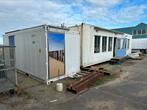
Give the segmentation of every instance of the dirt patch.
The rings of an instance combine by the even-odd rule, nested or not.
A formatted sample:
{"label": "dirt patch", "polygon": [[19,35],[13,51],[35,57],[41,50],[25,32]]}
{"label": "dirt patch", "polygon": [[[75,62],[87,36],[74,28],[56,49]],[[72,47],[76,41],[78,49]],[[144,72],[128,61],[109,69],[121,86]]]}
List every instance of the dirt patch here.
{"label": "dirt patch", "polygon": [[96,86],[104,84],[110,81],[114,80],[119,77],[119,75],[113,74],[114,75],[106,76],[108,75],[104,76],[103,76],[95,82],[92,86]]}
{"label": "dirt patch", "polygon": [[124,110],[138,110],[138,109],[130,107],[125,107]]}
{"label": "dirt patch", "polygon": [[147,90],[142,90],[144,91],[140,91],[136,94],[134,95],[141,97],[147,96]]}
{"label": "dirt patch", "polygon": [[128,77],[130,73],[128,72],[124,72],[126,73],[123,73],[118,76],[112,80],[111,81],[107,81],[107,82],[96,87],[96,89],[101,88],[99,87],[110,86],[114,86],[120,83],[126,79],[124,78],[127,78]]}
{"label": "dirt patch", "polygon": [[135,64],[136,63],[131,60],[128,60],[121,65],[123,66],[131,66]]}
{"label": "dirt patch", "polygon": [[113,101],[102,101],[90,100],[92,101],[88,101],[86,104],[86,108],[87,107],[94,110],[115,110],[116,109],[115,105]]}

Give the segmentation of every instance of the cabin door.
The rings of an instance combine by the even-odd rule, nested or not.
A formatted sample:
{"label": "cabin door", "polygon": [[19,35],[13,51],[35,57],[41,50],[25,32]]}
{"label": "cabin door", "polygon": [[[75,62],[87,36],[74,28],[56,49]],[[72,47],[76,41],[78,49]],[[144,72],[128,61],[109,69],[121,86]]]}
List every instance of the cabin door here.
{"label": "cabin door", "polygon": [[122,39],[118,38],[117,41],[116,45],[117,43],[116,47],[115,56],[118,57],[125,57],[126,53],[126,43],[127,39],[125,38],[126,39],[122,38],[124,39],[120,38]]}
{"label": "cabin door", "polygon": [[48,60],[49,64],[49,76],[50,80],[52,78],[60,78],[61,75],[62,77],[65,73],[65,52],[64,45],[65,47],[64,38],[65,38],[63,33],[49,32],[48,35],[48,56],[49,62]]}

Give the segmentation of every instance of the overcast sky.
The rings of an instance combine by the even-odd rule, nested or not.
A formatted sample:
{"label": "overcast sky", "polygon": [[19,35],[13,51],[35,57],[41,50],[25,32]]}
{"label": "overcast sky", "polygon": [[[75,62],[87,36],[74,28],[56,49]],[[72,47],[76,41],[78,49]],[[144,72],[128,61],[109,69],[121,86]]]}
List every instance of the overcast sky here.
{"label": "overcast sky", "polygon": [[107,28],[115,28],[120,27],[133,26],[141,22],[143,22],[147,23],[147,0],[0,0],[0,44],[2,41],[2,34],[6,31],[14,30],[16,29],[39,25],[42,24],[60,25],[61,23],[65,23],[66,26],[78,24],[82,22],[88,23]]}

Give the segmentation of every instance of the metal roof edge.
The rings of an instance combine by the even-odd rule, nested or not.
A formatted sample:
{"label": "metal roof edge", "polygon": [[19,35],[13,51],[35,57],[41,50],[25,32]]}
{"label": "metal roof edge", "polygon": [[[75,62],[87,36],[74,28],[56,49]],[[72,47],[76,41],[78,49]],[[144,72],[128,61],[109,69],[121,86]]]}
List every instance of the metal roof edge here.
{"label": "metal roof edge", "polygon": [[47,25],[49,28],[54,28],[66,30],[69,30],[69,28],[65,27],[59,26]]}
{"label": "metal roof edge", "polygon": [[83,24],[90,25],[94,27],[94,28],[98,28],[99,29],[111,32],[118,34],[123,34],[123,32],[113,31],[115,30],[108,29],[101,27],[90,24],[85,23],[81,23]]}
{"label": "metal roof edge", "polygon": [[46,26],[50,28],[54,28],[66,30],[69,30],[69,28],[57,26],[50,25],[44,24],[43,25],[35,26],[27,28],[19,29],[12,31],[5,32],[5,34],[7,34],[15,32],[22,31],[35,28],[42,27]]}
{"label": "metal roof edge", "polygon": [[26,30],[36,28],[46,26],[46,24],[42,24],[44,25],[35,26],[27,28],[19,29],[12,31],[5,32],[5,34],[13,33],[14,32]]}

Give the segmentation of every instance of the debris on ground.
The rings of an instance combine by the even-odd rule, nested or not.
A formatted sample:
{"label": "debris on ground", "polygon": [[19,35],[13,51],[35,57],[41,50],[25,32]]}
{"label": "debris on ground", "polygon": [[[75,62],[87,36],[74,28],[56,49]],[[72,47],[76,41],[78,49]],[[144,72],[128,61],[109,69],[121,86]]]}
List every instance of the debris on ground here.
{"label": "debris on ground", "polygon": [[102,75],[102,73],[98,72],[94,72],[89,74],[88,73],[85,77],[84,75],[83,77],[79,79],[74,81],[67,86],[67,90],[76,94],[79,93],[90,86],[90,85],[98,80]]}
{"label": "debris on ground", "polygon": [[55,100],[51,100],[50,103],[56,102],[57,100],[56,98]]}
{"label": "debris on ground", "polygon": [[141,57],[141,53],[139,52],[135,52],[137,53],[132,53],[128,55],[128,59],[129,58],[133,60],[142,60],[144,58]]}
{"label": "debris on ground", "polygon": [[126,60],[128,58],[124,57],[115,57],[110,60],[110,64],[115,65],[119,65],[123,64]]}
{"label": "debris on ground", "polygon": [[112,71],[110,71],[104,68],[99,68],[100,73],[104,73],[102,74],[109,76],[113,74]]}

